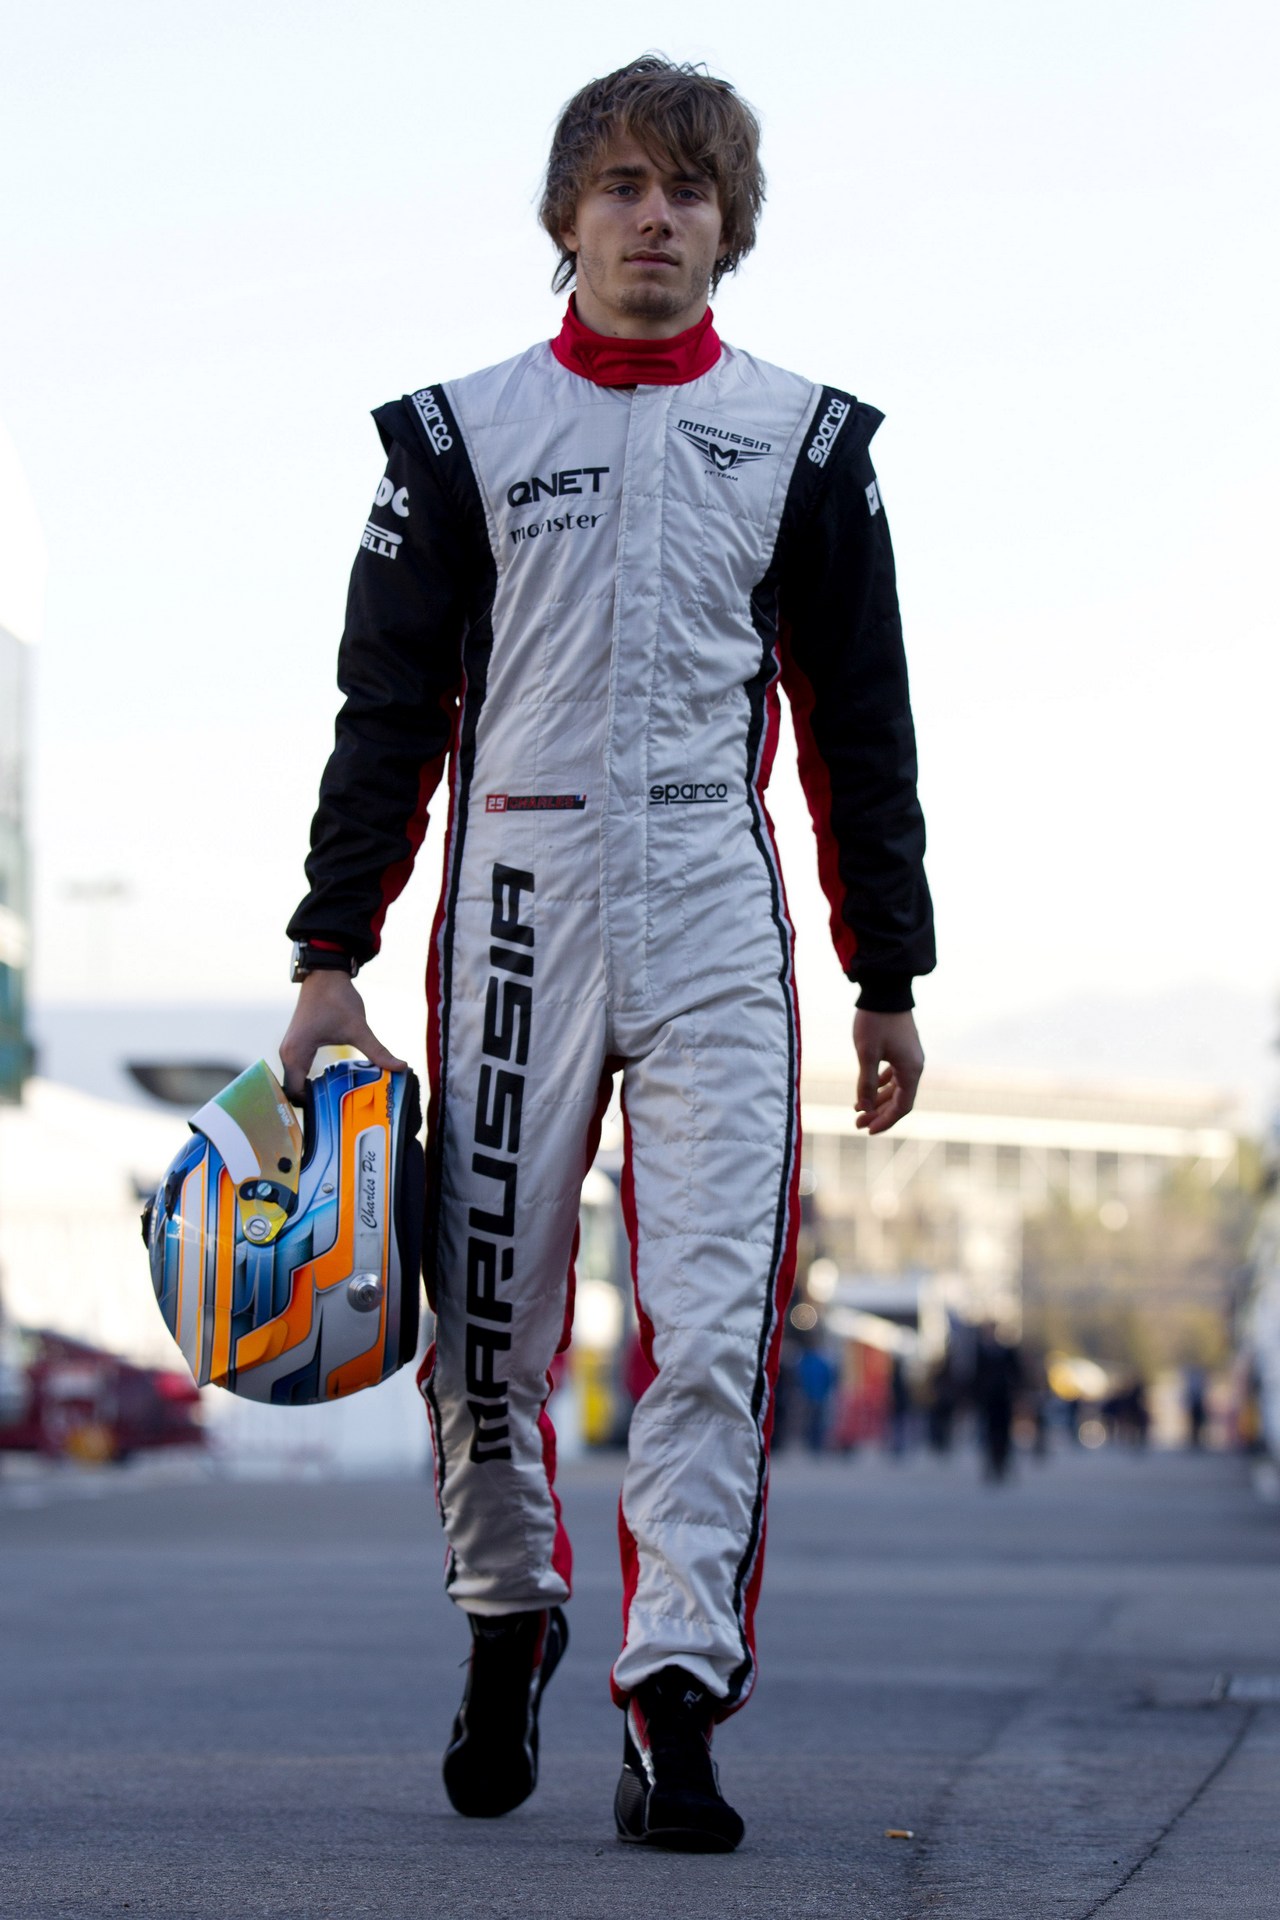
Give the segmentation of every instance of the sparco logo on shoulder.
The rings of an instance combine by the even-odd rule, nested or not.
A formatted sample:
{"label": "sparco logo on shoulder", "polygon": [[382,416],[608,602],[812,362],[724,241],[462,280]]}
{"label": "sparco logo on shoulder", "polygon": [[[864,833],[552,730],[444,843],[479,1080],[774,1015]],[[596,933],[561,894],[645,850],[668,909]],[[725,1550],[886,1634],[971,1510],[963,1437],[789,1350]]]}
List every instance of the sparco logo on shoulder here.
{"label": "sparco logo on shoulder", "polygon": [[850,411],[850,402],[833,396],[807,450],[807,456],[810,461],[821,466],[825,464],[836,439]]}
{"label": "sparco logo on shoulder", "polygon": [[446,420],[431,389],[422,389],[412,395],[412,401],[436,453],[440,454],[452,448],[453,442]]}

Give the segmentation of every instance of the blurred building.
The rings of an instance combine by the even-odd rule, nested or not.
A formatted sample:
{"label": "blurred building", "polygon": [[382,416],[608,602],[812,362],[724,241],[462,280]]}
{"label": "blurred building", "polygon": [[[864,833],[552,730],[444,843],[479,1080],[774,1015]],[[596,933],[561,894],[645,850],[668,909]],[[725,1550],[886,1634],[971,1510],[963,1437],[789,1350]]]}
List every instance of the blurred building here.
{"label": "blurred building", "polygon": [[[989,1317],[1018,1331],[1024,1243],[1033,1222],[1060,1199],[1108,1229],[1161,1195],[1172,1174],[1189,1172],[1209,1190],[1235,1181],[1238,1150],[1232,1101],[1211,1091],[954,1076],[931,1069],[916,1110],[889,1135],[871,1140],[856,1130],[853,1079],[805,1077],[800,1293],[789,1320],[790,1339],[841,1348],[851,1423],[841,1443],[872,1438],[889,1403],[894,1363],[930,1366],[970,1323]],[[178,1069],[221,1086],[255,1057],[272,1057],[288,1008],[268,1003],[257,1007],[41,1006],[35,1021],[42,1067],[21,1108],[0,1112],[0,1268],[13,1321],[86,1338],[145,1364],[173,1364],[175,1350],[155,1308],[139,1226],[140,1204],[183,1139],[185,1118],[210,1087],[168,1085]],[[618,1192],[622,1138],[610,1115],[599,1161],[584,1190],[574,1352],[557,1394],[557,1422],[568,1448],[620,1439],[635,1389],[635,1316]],[[408,1372],[393,1385],[327,1409],[261,1409],[210,1389],[206,1413],[228,1458],[313,1466],[421,1464],[427,1441]]]}
{"label": "blurred building", "polygon": [[31,1063],[26,1024],[26,988],[30,949],[30,898],[25,806],[29,703],[29,653],[41,630],[46,557],[38,517],[16,451],[0,424],[0,1102],[17,1100]]}
{"label": "blurred building", "polygon": [[871,1139],[856,1129],[854,1079],[805,1076],[803,1095],[806,1169],[823,1255],[840,1272],[840,1304],[899,1319],[948,1309],[968,1319],[990,1318],[1018,1328],[1024,1225],[1057,1200],[1098,1215],[1104,1227],[1122,1228],[1134,1210],[1160,1192],[1175,1169],[1192,1168],[1208,1186],[1234,1178],[1238,1151],[1234,1097],[1212,1089],[1115,1085],[956,1075],[929,1068],[915,1110],[887,1135]]}

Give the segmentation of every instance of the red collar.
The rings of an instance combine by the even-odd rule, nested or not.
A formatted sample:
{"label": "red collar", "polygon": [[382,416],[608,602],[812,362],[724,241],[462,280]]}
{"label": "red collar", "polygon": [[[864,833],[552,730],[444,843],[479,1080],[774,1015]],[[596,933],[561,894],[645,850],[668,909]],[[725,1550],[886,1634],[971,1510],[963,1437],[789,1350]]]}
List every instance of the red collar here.
{"label": "red collar", "polygon": [[604,337],[585,326],[577,315],[576,302],[571,296],[560,334],[549,343],[558,362],[571,372],[606,387],[633,386],[667,386],[687,383],[711,370],[720,356],[721,343],[712,326],[713,315],[709,307],[698,324],[674,336],[662,340]]}

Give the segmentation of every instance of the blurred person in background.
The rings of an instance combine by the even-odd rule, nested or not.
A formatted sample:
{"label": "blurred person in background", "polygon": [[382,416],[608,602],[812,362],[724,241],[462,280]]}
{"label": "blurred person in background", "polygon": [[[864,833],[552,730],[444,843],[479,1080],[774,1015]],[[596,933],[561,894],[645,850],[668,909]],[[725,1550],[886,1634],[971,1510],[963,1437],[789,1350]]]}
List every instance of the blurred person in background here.
{"label": "blurred person in background", "polygon": [[994,1324],[988,1321],[979,1330],[974,1353],[972,1394],[978,1417],[985,1476],[994,1483],[1006,1478],[1011,1458],[1013,1418],[1017,1393],[1023,1375],[1017,1347],[1001,1339]]}
{"label": "blurred person in background", "polygon": [[796,1371],[796,1377],[803,1405],[804,1436],[806,1446],[811,1453],[818,1454],[826,1449],[830,1425],[832,1402],[839,1375],[835,1364],[816,1339],[805,1343],[800,1353]]}
{"label": "blurred person in background", "polygon": [[894,1354],[891,1365],[889,1385],[889,1413],[886,1439],[888,1451],[896,1457],[904,1456],[910,1443],[913,1412],[913,1401],[905,1362],[901,1354]]}
{"label": "blurred person in background", "polygon": [[624,1193],[650,1381],[633,1412],[621,1507],[626,1619],[612,1690],[627,1719],[615,1817],[621,1838],[681,1848],[731,1849],[743,1833],[709,1760],[712,1727],[746,1701],[755,1679],[753,1614],[762,1568],[772,1386],[799,1220],[798,1041],[790,927],[764,794],[774,750],[779,680],[789,693],[841,964],[857,987],[858,1126],[880,1134],[911,1109],[923,1061],[912,1015],[912,979],[935,963],[914,744],[890,538],[868,446],[881,416],[846,392],[798,377],[721,343],[707,298],[752,248],[763,192],[755,116],[727,83],[649,55],[582,89],[556,127],[540,215],[559,256],[554,287],[577,286],[558,335],[499,367],[413,392],[374,415],[388,457],[355,563],[338,667],[344,703],[313,826],[307,894],[290,923],[301,995],[280,1055],[295,1095],[320,1046],[346,1042],[386,1069],[402,1065],[370,1030],[352,975],[378,951],[385,911],[406,883],[445,764],[451,791],[444,888],[430,952],[427,1283],[439,1328],[420,1380],[431,1418],[451,1596],[469,1618],[473,1655],[443,1769],[452,1804],[466,1816],[500,1816],[536,1784],[538,1700],[566,1644],[571,1558],[555,1493],[547,1373],[566,1343],[580,1190],[616,1072],[622,1073],[628,1160]]}
{"label": "blurred person in background", "polygon": [[1144,1382],[1136,1375],[1130,1378],[1123,1387],[1104,1401],[1099,1412],[1108,1429],[1108,1436],[1130,1446],[1141,1448],[1147,1446],[1150,1424],[1150,1415]]}
{"label": "blurred person in background", "polygon": [[952,1361],[949,1351],[934,1367],[928,1383],[926,1430],[930,1451],[940,1454],[947,1454],[952,1447],[957,1400],[957,1391]]}
{"label": "blurred person in background", "polygon": [[1184,1406],[1186,1415],[1188,1444],[1192,1449],[1199,1450],[1203,1445],[1207,1413],[1207,1387],[1205,1370],[1199,1365],[1190,1365],[1184,1371]]}

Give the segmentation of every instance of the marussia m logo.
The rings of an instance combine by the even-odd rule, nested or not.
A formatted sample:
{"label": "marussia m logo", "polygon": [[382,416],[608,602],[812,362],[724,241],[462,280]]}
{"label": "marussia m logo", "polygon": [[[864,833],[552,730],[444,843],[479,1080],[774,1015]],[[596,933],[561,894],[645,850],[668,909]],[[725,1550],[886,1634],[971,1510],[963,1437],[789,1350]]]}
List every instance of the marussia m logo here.
{"label": "marussia m logo", "polygon": [[697,448],[714,471],[727,475],[736,468],[772,454],[772,443],[747,435],[738,434],[706,423],[683,419],[677,422],[678,431]]}

